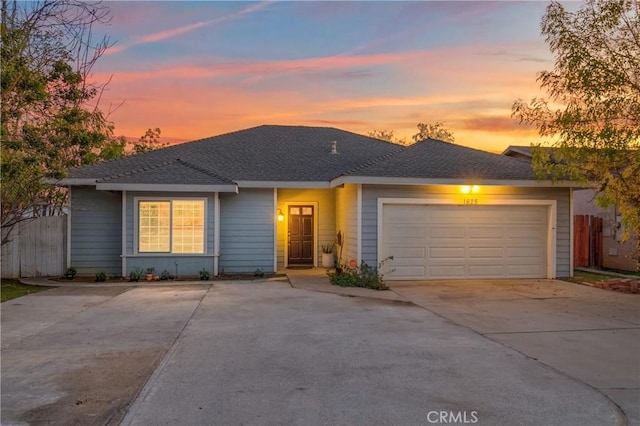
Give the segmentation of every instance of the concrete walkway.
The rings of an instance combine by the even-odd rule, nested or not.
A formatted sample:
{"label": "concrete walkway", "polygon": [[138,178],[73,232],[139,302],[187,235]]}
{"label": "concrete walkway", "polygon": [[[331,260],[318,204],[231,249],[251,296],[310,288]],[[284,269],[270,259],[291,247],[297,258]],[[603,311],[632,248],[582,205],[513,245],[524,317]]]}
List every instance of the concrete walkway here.
{"label": "concrete walkway", "polygon": [[[70,285],[2,303],[2,425],[46,422],[50,424],[118,424],[124,417],[123,424],[199,424],[215,422],[222,424],[427,424],[429,413],[442,411],[479,418],[477,424],[627,425],[628,419],[612,400],[626,410],[631,424],[639,424],[633,409],[638,393],[638,341],[637,298],[561,282],[507,282],[391,283],[392,292],[331,286],[323,269],[288,271],[289,280],[178,282],[132,285],[128,283]],[[585,291],[593,292],[589,298],[577,297]],[[598,329],[607,319],[610,328]]]}
{"label": "concrete walkway", "polygon": [[455,323],[466,327],[493,341],[500,343],[599,390],[623,409],[631,425],[640,425],[640,295],[618,293],[556,280],[479,280],[466,281],[389,282],[392,289],[418,305]]}

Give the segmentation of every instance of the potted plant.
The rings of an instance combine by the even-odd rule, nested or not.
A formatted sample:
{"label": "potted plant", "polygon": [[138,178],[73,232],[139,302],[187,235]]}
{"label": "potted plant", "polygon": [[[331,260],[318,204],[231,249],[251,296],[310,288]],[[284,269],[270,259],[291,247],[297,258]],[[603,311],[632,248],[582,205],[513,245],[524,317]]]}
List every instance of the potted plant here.
{"label": "potted plant", "polygon": [[164,269],[160,275],[160,280],[167,280],[171,278],[171,276],[168,270]]}
{"label": "potted plant", "polygon": [[205,269],[204,268],[199,272],[200,278],[200,280],[208,280],[210,275],[209,276],[209,272]]}
{"label": "potted plant", "polygon": [[101,271],[96,274],[96,282],[105,282],[107,277],[105,273],[102,271]]}
{"label": "potted plant", "polygon": [[333,255],[334,248],[334,244],[323,244],[321,245],[322,253],[322,266],[325,268],[330,268],[334,267],[334,253]]}
{"label": "potted plant", "polygon": [[151,267],[149,268],[147,268],[146,277],[146,281],[152,281],[153,279],[153,273],[155,269],[156,268]]}
{"label": "potted plant", "polygon": [[143,272],[141,268],[139,267],[134,267],[131,271],[129,275],[129,278],[131,282],[138,282],[141,278],[143,274]]}
{"label": "potted plant", "polygon": [[65,274],[66,279],[70,280],[74,278],[77,274],[77,272],[75,268],[74,267],[70,267],[66,269]]}

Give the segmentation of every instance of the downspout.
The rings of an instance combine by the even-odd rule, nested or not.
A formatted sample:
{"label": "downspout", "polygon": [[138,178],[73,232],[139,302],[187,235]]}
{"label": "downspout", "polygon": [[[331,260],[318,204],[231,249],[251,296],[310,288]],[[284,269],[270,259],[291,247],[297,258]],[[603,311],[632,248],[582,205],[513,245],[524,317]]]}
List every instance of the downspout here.
{"label": "downspout", "polygon": [[575,188],[571,187],[569,197],[569,212],[570,218],[569,222],[570,226],[570,236],[569,240],[570,250],[570,265],[569,276],[572,277],[574,276],[574,189]]}
{"label": "downspout", "polygon": [[215,192],[214,195],[214,256],[213,275],[218,277],[219,273],[219,267],[220,245],[220,209],[219,192]]}
{"label": "downspout", "polygon": [[121,256],[121,276],[126,278],[127,274],[127,261],[126,257],[127,243],[127,231],[126,202],[126,191],[122,190],[122,213],[122,222],[121,229],[122,227]]}
{"label": "downspout", "polygon": [[[274,225],[273,238],[274,239],[273,246],[273,272],[276,273],[277,271],[277,237],[278,219],[273,220]],[[274,188],[273,196],[274,198],[274,209],[273,207],[274,214],[277,214],[277,188]]]}
{"label": "downspout", "polygon": [[69,208],[67,213],[67,217],[66,248],[66,269],[71,268],[71,213],[72,207],[71,198],[72,194],[71,187],[69,184],[68,188],[68,192]]}
{"label": "downspout", "polygon": [[[357,184],[357,216],[356,220],[357,232],[357,242],[356,255],[358,266],[363,261],[362,256],[362,184]],[[379,246],[377,249],[380,250]]]}

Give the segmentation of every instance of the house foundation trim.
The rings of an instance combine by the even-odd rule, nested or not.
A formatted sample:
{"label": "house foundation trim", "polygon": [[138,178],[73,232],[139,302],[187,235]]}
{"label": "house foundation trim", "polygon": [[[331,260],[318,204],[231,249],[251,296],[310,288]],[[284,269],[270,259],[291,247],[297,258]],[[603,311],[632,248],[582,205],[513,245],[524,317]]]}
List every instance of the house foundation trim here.
{"label": "house foundation trim", "polygon": [[122,248],[121,261],[121,273],[122,277],[127,277],[127,262],[126,258],[127,252],[127,242],[126,233],[127,229],[126,224],[126,195],[127,197],[126,191],[122,191],[122,200],[121,204],[122,216],[122,227],[121,244]]}
{"label": "house foundation trim", "polygon": [[219,193],[215,191],[214,196],[214,242],[213,265],[213,276],[219,276],[219,267],[220,245],[220,206]]}

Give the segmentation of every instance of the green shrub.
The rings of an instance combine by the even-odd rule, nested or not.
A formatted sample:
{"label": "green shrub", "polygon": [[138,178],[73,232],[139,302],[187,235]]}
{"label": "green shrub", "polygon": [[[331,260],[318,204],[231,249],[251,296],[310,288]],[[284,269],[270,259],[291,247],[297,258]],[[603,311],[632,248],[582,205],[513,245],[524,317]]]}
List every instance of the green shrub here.
{"label": "green shrub", "polygon": [[377,268],[369,266],[366,262],[362,261],[359,268],[353,268],[347,265],[343,265],[338,269],[342,271],[333,274],[329,274],[331,283],[343,287],[360,287],[378,290],[386,290],[388,289],[383,280],[383,274],[379,274],[379,270],[387,260],[392,260],[394,257],[389,257],[378,264]]}
{"label": "green shrub", "polygon": [[142,268],[138,267],[134,267],[130,272],[129,277],[131,282],[138,282],[142,276],[143,272]]}

